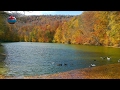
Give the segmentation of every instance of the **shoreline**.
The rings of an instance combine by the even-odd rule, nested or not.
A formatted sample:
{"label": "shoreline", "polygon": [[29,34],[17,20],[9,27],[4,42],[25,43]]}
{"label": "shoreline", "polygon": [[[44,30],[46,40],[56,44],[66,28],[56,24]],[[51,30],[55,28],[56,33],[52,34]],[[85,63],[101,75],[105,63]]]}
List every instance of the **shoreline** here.
{"label": "shoreline", "polygon": [[21,76],[17,77],[7,76],[0,75],[0,79],[120,79],[120,70],[119,72],[120,68],[120,63],[115,63],[117,64],[111,64],[99,66],[87,68],[82,69],[78,69],[69,71],[63,72],[52,74],[41,75],[35,76]]}

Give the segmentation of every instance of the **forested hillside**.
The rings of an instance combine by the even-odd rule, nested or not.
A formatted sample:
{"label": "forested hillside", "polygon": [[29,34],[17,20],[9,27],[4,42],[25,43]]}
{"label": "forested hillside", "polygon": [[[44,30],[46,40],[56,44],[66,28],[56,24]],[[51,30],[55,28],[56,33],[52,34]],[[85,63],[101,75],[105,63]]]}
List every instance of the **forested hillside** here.
{"label": "forested hillside", "polygon": [[53,15],[41,15],[39,16],[29,16],[17,17],[17,22],[14,24],[10,24],[6,23],[7,27],[9,28],[5,34],[4,38],[1,37],[2,41],[21,41],[25,42],[23,41],[28,42],[52,42],[52,41],[54,37],[55,32],[59,25],[62,25],[60,24],[69,20],[69,19],[73,17],[74,16],[57,15],[51,16]]}
{"label": "forested hillside", "polygon": [[0,11],[0,41],[4,41],[5,35],[5,34],[9,28],[8,27],[6,21],[6,17],[8,16],[7,13],[6,13],[2,11]]}
{"label": "forested hillside", "polygon": [[81,15],[73,17],[71,20],[65,23],[58,27],[55,34],[54,39],[55,42],[59,42],[63,43],[68,42],[75,44],[85,44],[96,45],[113,46],[120,46],[120,12],[118,11],[86,11],[81,14]]}
{"label": "forested hillside", "polygon": [[62,43],[81,44],[94,45],[113,46],[120,46],[120,11],[85,11],[80,15],[75,16],[67,15],[48,15],[30,16],[25,16],[17,17],[17,23],[15,24],[9,24],[5,21],[5,17],[1,14],[0,15],[0,40],[3,41],[14,41],[33,42],[49,42]]}

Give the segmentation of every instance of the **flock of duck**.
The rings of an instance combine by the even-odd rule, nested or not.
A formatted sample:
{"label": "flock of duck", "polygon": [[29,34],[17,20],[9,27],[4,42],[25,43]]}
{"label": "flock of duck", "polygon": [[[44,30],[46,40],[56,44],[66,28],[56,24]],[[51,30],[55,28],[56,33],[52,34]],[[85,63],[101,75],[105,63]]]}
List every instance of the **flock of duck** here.
{"label": "flock of duck", "polygon": [[[109,61],[111,60],[111,57],[100,57],[101,59],[105,59]],[[67,66],[67,64],[65,63],[63,64],[57,64],[57,66]],[[95,67],[97,65],[93,63],[92,64],[91,63],[89,67]],[[120,59],[118,61],[120,64]],[[54,62],[51,63],[54,64]],[[94,61],[96,61],[95,59]]]}
{"label": "flock of duck", "polygon": [[[102,59],[107,59],[109,62],[111,59],[111,57],[99,57]],[[96,66],[96,64],[92,64],[88,67],[92,67]],[[120,62],[120,59],[117,61]],[[95,61],[95,60],[94,59],[94,61]]]}
{"label": "flock of duck", "polygon": [[[107,59],[109,62],[111,59],[111,57],[99,57],[102,59]],[[95,67],[97,65],[95,64],[90,64],[89,68],[90,67]],[[66,64],[57,64],[57,66],[60,66],[65,65],[66,66],[68,64],[64,63]],[[7,54],[1,53],[0,52],[1,55],[5,55]],[[120,59],[117,61],[120,62]],[[54,62],[51,63],[54,64]],[[94,61],[96,61],[95,59]]]}

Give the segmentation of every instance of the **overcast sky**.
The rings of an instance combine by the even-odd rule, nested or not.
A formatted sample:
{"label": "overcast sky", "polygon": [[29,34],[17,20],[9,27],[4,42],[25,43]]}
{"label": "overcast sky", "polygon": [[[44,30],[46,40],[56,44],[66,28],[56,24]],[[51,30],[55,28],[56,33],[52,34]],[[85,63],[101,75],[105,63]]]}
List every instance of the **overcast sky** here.
{"label": "overcast sky", "polygon": [[26,15],[79,15],[84,11],[25,11],[25,13],[22,11],[16,11]]}

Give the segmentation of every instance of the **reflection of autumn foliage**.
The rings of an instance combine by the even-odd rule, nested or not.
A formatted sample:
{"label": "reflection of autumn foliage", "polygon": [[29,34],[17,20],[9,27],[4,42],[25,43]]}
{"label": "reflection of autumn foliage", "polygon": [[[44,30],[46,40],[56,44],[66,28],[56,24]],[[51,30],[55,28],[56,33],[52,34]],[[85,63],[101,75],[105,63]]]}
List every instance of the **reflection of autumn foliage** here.
{"label": "reflection of autumn foliage", "polygon": [[7,24],[3,23],[3,20],[1,15],[0,17],[0,39],[3,41],[16,41],[35,42],[53,42],[62,43],[81,44],[99,45],[112,46],[120,46],[120,11],[86,11],[79,15],[75,16],[65,15],[47,15],[33,16],[29,16],[21,17],[17,18],[18,22],[16,24],[12,25]]}

